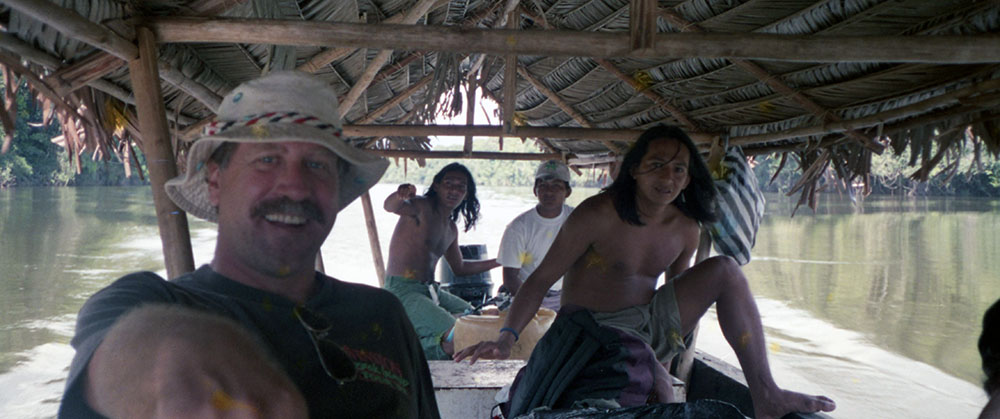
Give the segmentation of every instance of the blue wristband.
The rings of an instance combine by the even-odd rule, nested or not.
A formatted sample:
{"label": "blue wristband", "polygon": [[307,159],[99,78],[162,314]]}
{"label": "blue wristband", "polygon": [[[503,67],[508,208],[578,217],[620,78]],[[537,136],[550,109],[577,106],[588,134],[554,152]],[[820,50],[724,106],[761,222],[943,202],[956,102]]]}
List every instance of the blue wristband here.
{"label": "blue wristband", "polygon": [[508,327],[504,327],[499,330],[501,334],[505,331],[509,332],[515,337],[515,341],[516,343],[519,339],[519,333],[512,328]]}
{"label": "blue wristband", "polygon": [[445,341],[446,342],[452,342],[454,338],[455,331],[454,326],[450,331]]}

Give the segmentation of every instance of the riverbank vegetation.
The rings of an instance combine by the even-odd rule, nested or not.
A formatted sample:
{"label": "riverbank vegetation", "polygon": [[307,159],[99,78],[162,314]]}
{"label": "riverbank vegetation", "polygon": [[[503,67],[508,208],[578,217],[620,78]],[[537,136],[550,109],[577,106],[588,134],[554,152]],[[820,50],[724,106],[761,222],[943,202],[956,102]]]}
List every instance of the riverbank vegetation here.
{"label": "riverbank vegetation", "polygon": [[[29,90],[23,81],[16,93],[16,105],[12,110],[17,114],[13,138],[7,151],[0,154],[0,188],[20,186],[113,186],[136,185],[145,183],[145,161],[141,153],[136,154],[144,173],[127,176],[121,161],[111,160],[95,160],[90,158],[94,150],[83,149],[79,159],[71,159],[65,148],[55,143],[52,139],[61,136],[61,129],[55,118],[48,115]],[[5,135],[9,127],[3,126]],[[79,168],[75,167],[78,160]]]}

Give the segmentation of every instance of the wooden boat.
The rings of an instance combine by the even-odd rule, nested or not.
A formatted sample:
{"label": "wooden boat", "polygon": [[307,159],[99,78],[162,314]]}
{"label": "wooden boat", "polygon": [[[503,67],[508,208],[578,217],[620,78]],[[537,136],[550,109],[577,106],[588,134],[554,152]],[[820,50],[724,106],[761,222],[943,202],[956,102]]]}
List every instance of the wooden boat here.
{"label": "wooden boat", "polygon": [[[429,361],[442,419],[492,418],[497,413],[494,409],[497,404],[497,394],[512,382],[518,370],[526,364],[523,360],[482,360],[473,365],[448,361]],[[752,404],[743,374],[739,369],[707,353],[696,351],[688,384],[675,379],[675,391],[684,401],[707,400],[720,400],[731,404],[747,415],[753,415]],[[832,417],[824,413],[804,414],[795,413],[786,415],[784,419],[822,419]]]}
{"label": "wooden boat", "polygon": [[[80,155],[123,162],[128,172],[139,166],[137,145],[148,166],[169,278],[194,270],[187,220],[163,193],[163,183],[178,173],[176,164],[231,87],[269,70],[294,68],[319,75],[344,92],[340,110],[346,121],[345,132],[357,146],[386,157],[422,161],[429,158],[534,160],[563,159],[575,169],[608,169],[643,129],[658,122],[682,126],[703,149],[740,144],[749,155],[780,153],[798,158],[803,175],[797,187],[803,203],[814,203],[820,179],[830,165],[843,183],[865,182],[873,153],[910,151],[923,157],[918,175],[925,178],[949,150],[980,145],[996,155],[1000,150],[996,129],[1000,116],[1000,6],[997,2],[957,0],[870,2],[855,0],[837,3],[754,0],[745,1],[561,0],[556,1],[414,0],[361,2],[330,0],[186,0],[142,1],[0,0],[0,58],[7,90],[0,116],[6,132],[0,151],[6,152],[14,142],[15,90],[23,79],[63,128],[64,135],[53,140],[65,147],[78,168]],[[465,126],[429,125],[439,108],[463,99],[472,104],[481,96],[497,102],[501,123],[476,126],[469,111]],[[689,399],[706,394],[739,401],[739,390],[729,390],[720,365],[700,359],[690,362]],[[475,143],[532,138],[543,151],[536,153],[478,152]],[[378,280],[385,273],[368,194],[362,196]],[[428,135],[465,136],[462,152],[434,151]]]}

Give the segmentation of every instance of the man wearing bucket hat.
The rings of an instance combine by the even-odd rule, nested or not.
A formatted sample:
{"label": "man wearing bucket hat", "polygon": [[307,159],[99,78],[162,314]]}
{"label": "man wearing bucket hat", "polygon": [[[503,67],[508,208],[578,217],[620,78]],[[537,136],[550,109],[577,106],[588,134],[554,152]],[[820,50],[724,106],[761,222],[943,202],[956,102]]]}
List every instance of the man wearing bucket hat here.
{"label": "man wearing bucket hat", "polygon": [[339,281],[314,271],[314,261],[340,210],[379,180],[388,163],[353,147],[343,139],[335,91],[322,80],[299,72],[276,72],[238,86],[224,98],[217,118],[188,152],[187,173],[166,183],[167,194],[187,213],[219,224],[213,262],[169,282],[148,271],[127,275],[92,296],[80,311],[73,345],[76,350],[60,412],[63,417],[245,416],[257,417],[439,417],[429,371],[416,336],[398,300],[383,290]]}
{"label": "man wearing bucket hat", "polygon": [[[533,191],[539,202],[536,206],[516,217],[506,228],[501,241],[497,260],[503,267],[503,279],[504,287],[511,295],[515,295],[523,282],[541,262],[563,224],[573,209],[564,203],[571,193],[569,168],[558,160],[549,160],[541,163],[536,170]],[[555,311],[559,311],[562,283],[561,279],[555,282],[544,298],[541,306]]]}

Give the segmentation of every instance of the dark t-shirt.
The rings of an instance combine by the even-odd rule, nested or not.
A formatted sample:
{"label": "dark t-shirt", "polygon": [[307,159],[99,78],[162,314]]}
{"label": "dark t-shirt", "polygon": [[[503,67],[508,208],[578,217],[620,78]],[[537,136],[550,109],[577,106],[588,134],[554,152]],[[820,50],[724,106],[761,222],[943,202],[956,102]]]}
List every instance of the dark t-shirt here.
{"label": "dark t-shirt", "polygon": [[60,418],[99,417],[85,402],[80,383],[90,359],[104,337],[119,317],[129,310],[147,303],[179,304],[228,317],[243,325],[265,343],[271,354],[283,367],[305,397],[312,417],[365,418],[392,417],[435,418],[439,417],[429,370],[417,337],[398,300],[388,292],[368,286],[343,282],[317,273],[318,291],[305,305],[308,309],[329,319],[333,326],[329,338],[339,344],[354,362],[358,372],[356,381],[339,384],[324,373],[308,333],[293,314],[294,303],[284,297],[241,284],[216,273],[208,265],[170,282],[148,271],[127,275],[93,295],[80,311],[72,344],[76,351],[59,413]]}

